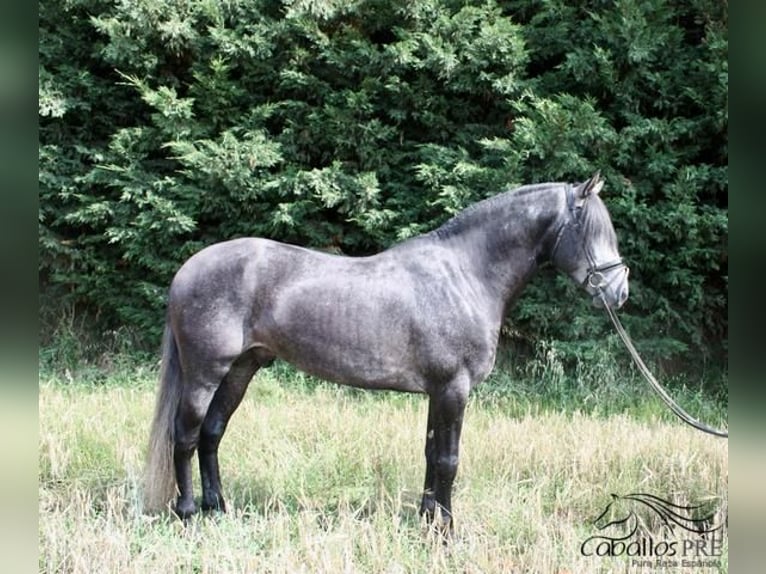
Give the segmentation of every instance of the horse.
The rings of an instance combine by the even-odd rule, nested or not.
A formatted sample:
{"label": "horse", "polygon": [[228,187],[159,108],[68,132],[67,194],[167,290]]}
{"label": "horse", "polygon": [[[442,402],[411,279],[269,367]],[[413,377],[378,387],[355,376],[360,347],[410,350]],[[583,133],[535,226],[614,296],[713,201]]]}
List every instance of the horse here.
{"label": "horse", "polygon": [[430,232],[415,236],[373,255],[355,257],[332,254],[262,238],[239,238],[213,244],[192,255],[175,274],[169,288],[156,407],[152,423],[144,483],[144,508],[151,513],[170,507],[183,520],[197,512],[192,485],[192,457],[197,451],[202,490],[201,509],[225,511],[217,452],[228,423],[257,370],[279,358],[318,378],[355,387],[427,394],[428,408],[425,448],[426,470],[420,512],[430,524],[437,520],[447,531],[453,530],[452,487],[457,471],[464,410],[470,390],[484,380],[493,368],[503,319],[537,269],[548,261],[583,287],[597,306],[621,307],[628,297],[628,268],[620,256],[612,222],[599,193],[605,182],[598,173],[581,183],[556,182],[525,185],[475,203]]}

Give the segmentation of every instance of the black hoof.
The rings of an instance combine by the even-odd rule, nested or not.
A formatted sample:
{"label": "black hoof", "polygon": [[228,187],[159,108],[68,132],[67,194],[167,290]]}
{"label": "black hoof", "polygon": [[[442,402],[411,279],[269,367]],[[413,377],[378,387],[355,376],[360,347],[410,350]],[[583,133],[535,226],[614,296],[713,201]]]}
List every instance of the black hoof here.
{"label": "black hoof", "polygon": [[451,513],[437,503],[433,499],[429,499],[422,502],[420,513],[425,518],[430,531],[437,533],[444,543],[446,543],[451,540],[454,534],[454,523]]}
{"label": "black hoof", "polygon": [[175,504],[174,512],[181,520],[186,521],[190,518],[196,513],[197,509],[195,503],[192,501],[184,501],[180,500]]}
{"label": "black hoof", "polygon": [[226,505],[222,497],[217,497],[213,500],[203,500],[201,506],[202,512],[219,512],[226,513]]}

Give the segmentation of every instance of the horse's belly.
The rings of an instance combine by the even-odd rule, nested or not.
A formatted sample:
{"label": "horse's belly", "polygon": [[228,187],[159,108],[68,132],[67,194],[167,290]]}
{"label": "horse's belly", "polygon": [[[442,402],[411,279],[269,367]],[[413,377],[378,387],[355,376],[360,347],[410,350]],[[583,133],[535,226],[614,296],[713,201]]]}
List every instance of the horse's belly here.
{"label": "horse's belly", "polygon": [[425,392],[422,375],[418,370],[414,355],[416,349],[412,343],[412,315],[405,302],[373,296],[348,298],[342,291],[333,298],[313,296],[285,301],[275,307],[265,337],[273,353],[304,371],[329,381],[365,388],[394,389],[413,392]]}
{"label": "horse's belly", "polygon": [[345,385],[368,389],[395,390],[411,392],[426,392],[426,385],[416,372],[403,370],[400,366],[387,365],[374,360],[369,356],[357,358],[361,360],[351,360],[347,358],[331,357],[316,361],[308,360],[304,353],[300,353],[295,356],[284,356],[286,360],[303,371],[325,380]]}
{"label": "horse's belly", "polygon": [[338,383],[365,388],[395,389],[413,392],[426,391],[410,354],[410,350],[393,334],[389,340],[367,336],[354,337],[354,332],[328,333],[324,330],[319,330],[311,337],[312,328],[304,327],[301,333],[282,334],[273,346],[276,355],[306,372],[323,379]]}

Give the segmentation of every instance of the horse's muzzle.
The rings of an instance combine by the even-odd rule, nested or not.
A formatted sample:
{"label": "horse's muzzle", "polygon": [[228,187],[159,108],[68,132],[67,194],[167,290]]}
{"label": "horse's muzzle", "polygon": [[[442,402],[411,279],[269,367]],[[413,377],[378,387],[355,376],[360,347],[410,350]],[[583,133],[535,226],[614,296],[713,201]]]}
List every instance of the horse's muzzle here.
{"label": "horse's muzzle", "polygon": [[583,283],[586,289],[591,292],[593,306],[601,308],[607,305],[613,309],[618,309],[627,301],[629,293],[628,282],[629,267],[623,263],[621,258],[608,264],[596,267],[590,269]]}
{"label": "horse's muzzle", "polygon": [[611,288],[598,288],[592,297],[592,303],[594,307],[603,308],[608,305],[609,308],[618,309],[622,307],[629,297],[629,289],[627,279],[621,283]]}

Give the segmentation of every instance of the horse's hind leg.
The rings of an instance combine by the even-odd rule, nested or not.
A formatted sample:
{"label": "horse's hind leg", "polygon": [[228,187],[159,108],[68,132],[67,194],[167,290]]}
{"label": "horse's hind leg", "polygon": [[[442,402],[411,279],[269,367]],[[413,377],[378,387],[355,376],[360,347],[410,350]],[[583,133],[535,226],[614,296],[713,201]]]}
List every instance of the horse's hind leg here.
{"label": "horse's hind leg", "polygon": [[230,418],[239,405],[254,374],[260,366],[252,350],[240,356],[232,366],[215,394],[202,424],[198,454],[203,496],[202,510],[218,510],[225,511],[225,504],[221,491],[221,487],[218,454],[218,448]]}
{"label": "horse's hind leg", "polygon": [[203,384],[197,380],[187,385],[187,390],[183,393],[175,421],[174,444],[173,456],[178,493],[175,509],[176,514],[182,519],[186,519],[196,512],[193,494],[191,459],[198,444],[202,422],[214,395],[217,385]]}

